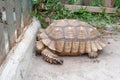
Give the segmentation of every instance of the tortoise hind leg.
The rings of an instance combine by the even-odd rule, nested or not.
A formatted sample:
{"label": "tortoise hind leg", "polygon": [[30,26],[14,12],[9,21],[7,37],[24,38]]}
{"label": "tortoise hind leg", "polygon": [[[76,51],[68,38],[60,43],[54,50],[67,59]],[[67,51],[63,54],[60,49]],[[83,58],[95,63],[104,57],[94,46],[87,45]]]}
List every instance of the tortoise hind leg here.
{"label": "tortoise hind leg", "polygon": [[88,54],[90,58],[96,58],[98,55],[97,50],[98,52],[98,47],[96,43],[94,42],[96,41],[91,41],[90,48],[90,52]]}
{"label": "tortoise hind leg", "polygon": [[59,58],[56,54],[52,53],[49,49],[44,49],[41,54],[42,54],[44,60],[52,64],[63,64],[63,60]]}
{"label": "tortoise hind leg", "polygon": [[88,53],[89,57],[92,58],[96,58],[98,55],[98,53],[96,52],[92,52]]}

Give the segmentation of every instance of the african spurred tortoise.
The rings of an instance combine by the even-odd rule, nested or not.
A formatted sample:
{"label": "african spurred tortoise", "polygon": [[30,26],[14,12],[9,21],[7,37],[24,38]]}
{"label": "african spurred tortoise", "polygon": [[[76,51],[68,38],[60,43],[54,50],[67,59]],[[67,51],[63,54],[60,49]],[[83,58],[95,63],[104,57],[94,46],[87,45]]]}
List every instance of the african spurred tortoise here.
{"label": "african spurred tortoise", "polygon": [[36,47],[37,53],[41,53],[43,57],[43,59],[50,63],[58,64],[62,64],[63,62],[63,60],[57,55],[62,56],[76,56],[81,55],[85,53],[88,53],[89,57],[93,58],[97,57],[98,53],[97,54],[98,50],[102,50],[102,48],[106,45],[103,42],[102,38],[98,30],[94,27],[85,22],[77,21],[79,20],[67,19],[63,19],[59,20],[56,20],[47,27],[44,31],[39,34],[38,35],[38,40],[36,42]]}

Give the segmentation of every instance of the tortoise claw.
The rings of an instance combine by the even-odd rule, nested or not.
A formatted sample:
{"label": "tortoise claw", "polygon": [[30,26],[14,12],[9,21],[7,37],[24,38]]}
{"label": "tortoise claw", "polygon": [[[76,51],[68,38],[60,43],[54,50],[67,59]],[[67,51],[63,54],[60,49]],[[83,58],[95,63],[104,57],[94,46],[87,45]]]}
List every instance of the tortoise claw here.
{"label": "tortoise claw", "polygon": [[53,62],[51,63],[56,64],[62,65],[63,64],[63,60],[59,58],[53,59]]}
{"label": "tortoise claw", "polygon": [[63,64],[63,60],[57,57],[58,58],[50,58],[46,57],[46,58],[43,57],[44,60],[52,64],[56,64],[61,65]]}

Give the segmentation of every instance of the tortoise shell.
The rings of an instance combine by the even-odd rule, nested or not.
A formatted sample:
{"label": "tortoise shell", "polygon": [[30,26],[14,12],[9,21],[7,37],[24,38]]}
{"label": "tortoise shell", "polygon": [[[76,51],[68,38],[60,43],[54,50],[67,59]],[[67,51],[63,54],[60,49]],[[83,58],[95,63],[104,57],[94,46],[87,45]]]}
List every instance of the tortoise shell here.
{"label": "tortoise shell", "polygon": [[61,19],[63,20],[58,20],[52,21],[54,22],[50,24],[46,30],[45,28],[45,31],[41,33],[40,37],[42,38],[42,41],[45,45],[46,46],[51,50],[52,50],[56,51],[58,55],[80,55],[84,53],[86,53],[97,52],[97,51],[102,49],[105,45],[103,42],[102,38],[100,34],[95,27],[92,26],[87,23],[76,20],[68,19]]}

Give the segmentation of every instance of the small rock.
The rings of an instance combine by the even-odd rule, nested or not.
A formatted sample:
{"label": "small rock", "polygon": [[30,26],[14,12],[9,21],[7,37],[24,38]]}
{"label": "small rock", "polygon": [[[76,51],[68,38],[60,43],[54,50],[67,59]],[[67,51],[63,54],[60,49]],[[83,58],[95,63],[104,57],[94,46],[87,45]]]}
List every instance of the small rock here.
{"label": "small rock", "polygon": [[106,30],[108,31],[112,31],[113,29],[112,25],[106,25]]}

